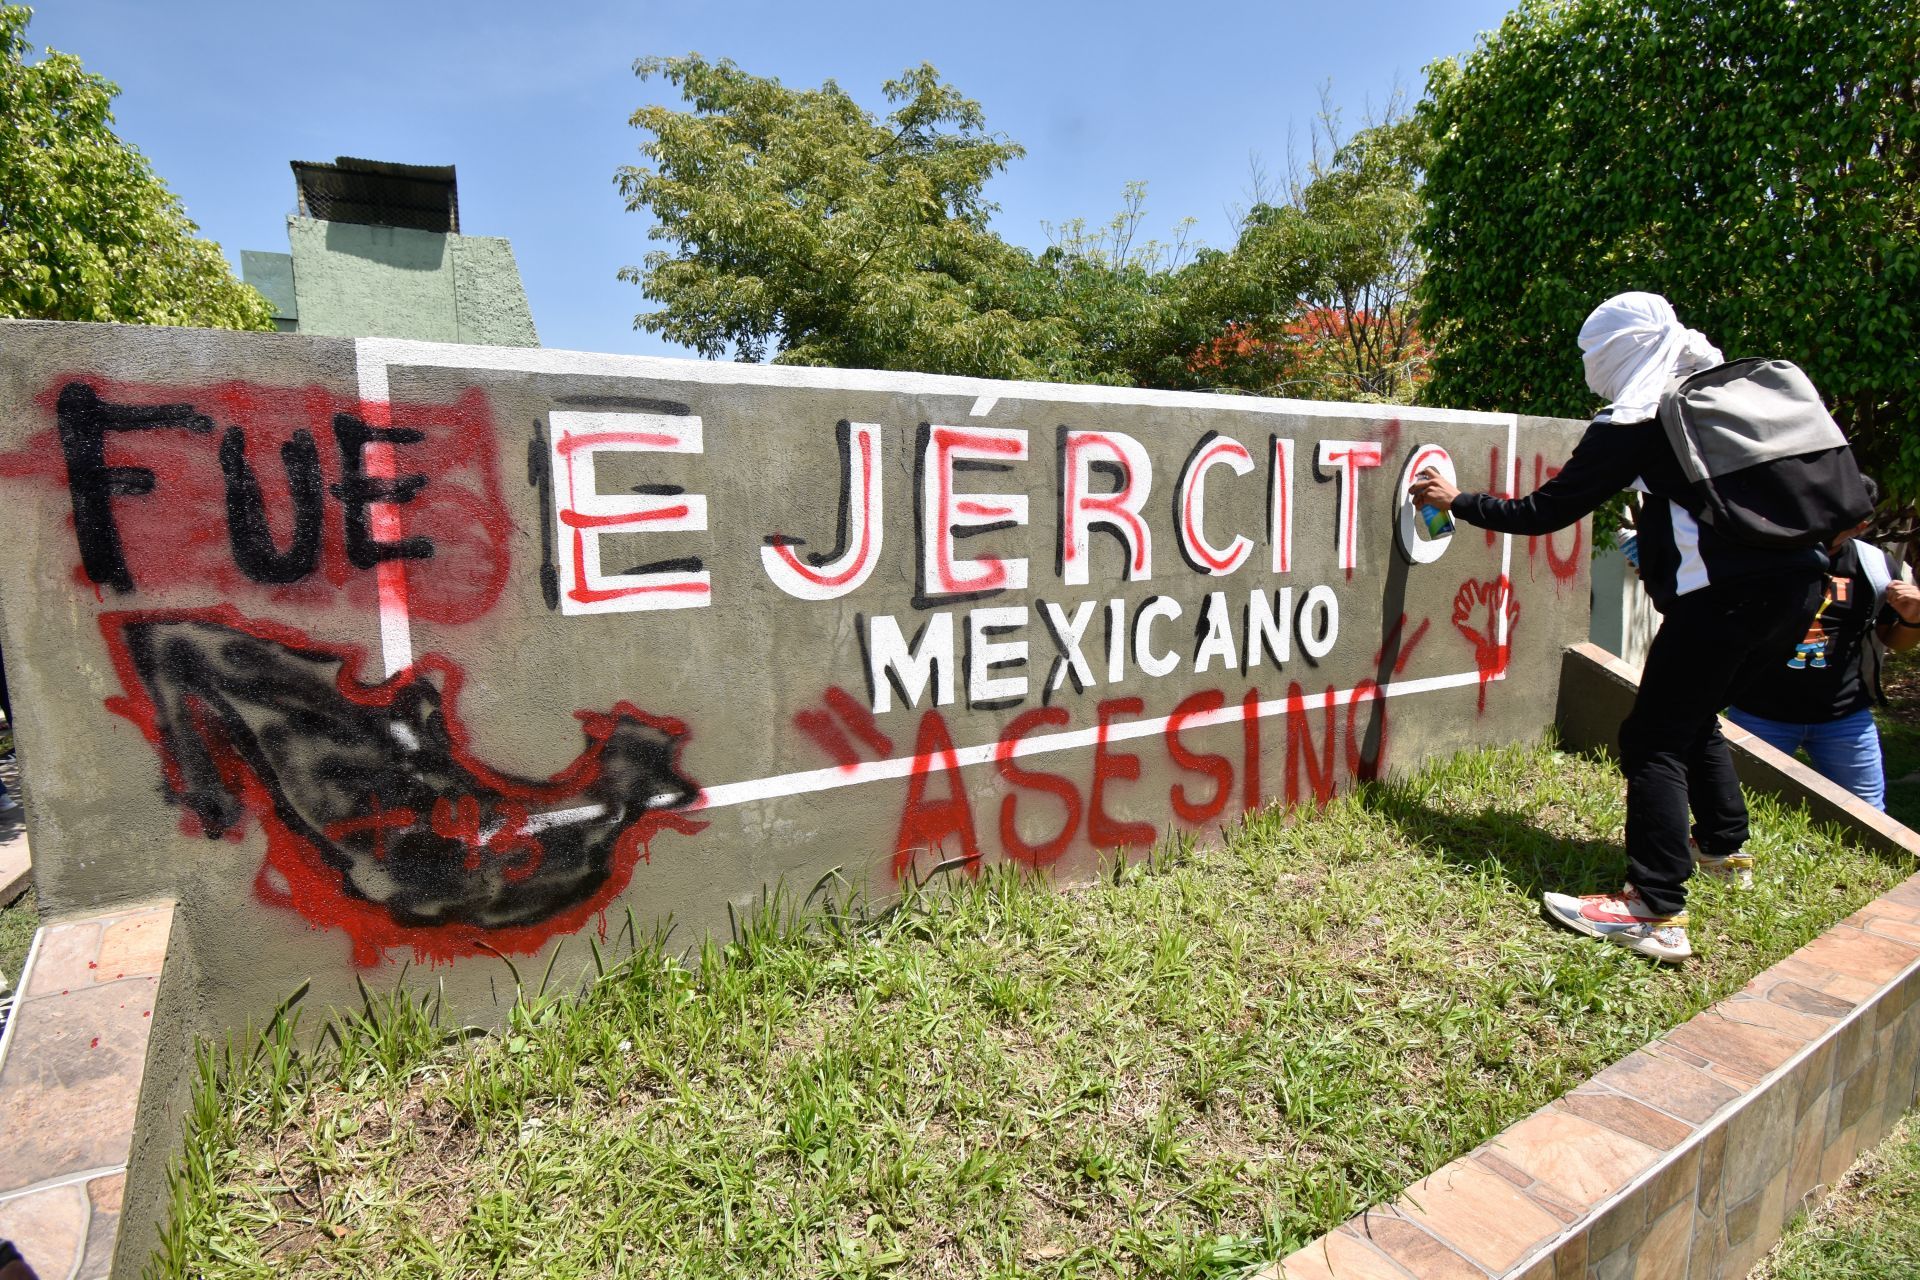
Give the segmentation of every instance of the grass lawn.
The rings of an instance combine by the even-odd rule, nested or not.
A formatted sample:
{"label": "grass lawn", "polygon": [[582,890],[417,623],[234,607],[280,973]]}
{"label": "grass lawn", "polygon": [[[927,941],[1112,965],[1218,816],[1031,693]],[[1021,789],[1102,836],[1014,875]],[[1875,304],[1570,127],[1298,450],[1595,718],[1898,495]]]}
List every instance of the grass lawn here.
{"label": "grass lawn", "polygon": [[1863,1156],[1844,1176],[1826,1201],[1794,1222],[1777,1246],[1753,1273],[1754,1280],[1852,1280],[1859,1277],[1909,1277],[1920,1275],[1920,1124],[1911,1113],[1879,1147]]}
{"label": "grass lawn", "polygon": [[1888,656],[1881,681],[1890,702],[1874,709],[1881,732],[1885,774],[1887,778],[1886,801],[1888,814],[1910,827],[1920,828],[1920,649]]}
{"label": "grass lawn", "polygon": [[10,905],[0,905],[0,971],[17,988],[28,951],[38,924],[37,906],[33,889],[28,889],[25,894]]}
{"label": "grass lawn", "polygon": [[948,878],[889,912],[766,913],[678,964],[659,941],[567,997],[526,998],[503,1035],[449,1040],[422,1005],[380,994],[312,1057],[285,1021],[258,1044],[205,1057],[158,1275],[613,1276],[1229,1276],[1282,1255],[1444,1163],[1742,983],[1908,873],[1762,800],[1754,805],[1759,882],[1751,892],[1701,881],[1691,903],[1696,960],[1678,972],[1547,926],[1537,910],[1541,890],[1618,886],[1623,787],[1610,764],[1542,747],[1477,752],[1295,817],[1260,814],[1214,849],[1181,844],[1069,894],[1008,871]]}

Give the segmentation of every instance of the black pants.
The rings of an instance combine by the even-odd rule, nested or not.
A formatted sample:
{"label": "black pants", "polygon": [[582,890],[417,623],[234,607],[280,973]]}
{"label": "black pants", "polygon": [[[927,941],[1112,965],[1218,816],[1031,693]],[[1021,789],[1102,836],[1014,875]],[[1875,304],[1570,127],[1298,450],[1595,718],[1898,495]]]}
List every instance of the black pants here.
{"label": "black pants", "polygon": [[1667,610],[1650,648],[1634,706],[1620,730],[1620,758],[1627,785],[1626,849],[1629,863],[1627,880],[1654,911],[1668,915],[1685,909],[1685,884],[1691,873],[1688,813],[1693,813],[1692,835],[1704,853],[1720,857],[1738,851],[1749,835],[1747,812],[1717,716],[1770,663],[1788,662],[1822,599],[1821,575],[1802,570],[1761,581],[1704,588],[1678,598]]}

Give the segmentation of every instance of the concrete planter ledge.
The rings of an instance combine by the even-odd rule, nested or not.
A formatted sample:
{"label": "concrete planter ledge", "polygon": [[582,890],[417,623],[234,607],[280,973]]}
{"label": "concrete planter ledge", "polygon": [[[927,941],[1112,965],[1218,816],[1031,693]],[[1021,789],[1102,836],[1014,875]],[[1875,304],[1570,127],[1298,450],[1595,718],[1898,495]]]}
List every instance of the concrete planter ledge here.
{"label": "concrete planter ledge", "polygon": [[1880,1142],[1914,1101],[1920,1072],[1920,876],[1916,876],[1755,978],[1746,987],[1410,1188],[1399,1199],[1361,1215],[1266,1272],[1276,1280],[1404,1280],[1408,1277],[1520,1277],[1526,1280],[1619,1280],[1626,1277],[1736,1277],[1745,1275],[1805,1199],[1819,1196],[1860,1152]]}
{"label": "concrete planter ledge", "polygon": [[0,1117],[4,1117],[7,1157],[0,1165],[0,1236],[13,1240],[39,1275],[49,1280],[86,1280],[110,1275],[157,994],[172,932],[172,902],[48,924],[38,932],[21,978],[19,998],[0,1048]]}
{"label": "concrete planter ledge", "polygon": [[[1745,1276],[1804,1202],[1821,1196],[1860,1153],[1882,1141],[1920,1090],[1920,875],[1914,876],[1750,981],[1746,986],[1455,1161],[1266,1270],[1268,1280],[1387,1280],[1513,1277],[1523,1280],[1693,1280]],[[1797,762],[1726,724],[1743,783],[1806,803],[1819,819],[1837,822],[1863,843],[1920,857],[1920,836],[1865,805]],[[1561,733],[1571,747],[1599,746],[1623,717],[1634,690],[1634,669],[1589,644],[1567,650],[1561,697]]]}

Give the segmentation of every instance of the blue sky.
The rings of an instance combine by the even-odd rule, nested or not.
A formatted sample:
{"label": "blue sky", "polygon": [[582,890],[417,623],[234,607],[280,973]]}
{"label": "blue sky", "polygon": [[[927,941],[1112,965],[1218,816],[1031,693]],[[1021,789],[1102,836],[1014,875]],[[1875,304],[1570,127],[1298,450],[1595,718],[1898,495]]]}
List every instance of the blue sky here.
{"label": "blue sky", "polygon": [[869,107],[881,106],[880,83],[923,60],[984,106],[989,126],[1025,145],[1028,155],[991,184],[1000,234],[1031,247],[1045,244],[1044,222],[1110,217],[1128,181],[1148,182],[1148,233],[1162,234],[1188,215],[1205,243],[1229,243],[1232,207],[1244,202],[1251,154],[1278,176],[1286,166],[1290,128],[1302,149],[1326,80],[1352,124],[1400,84],[1417,97],[1426,63],[1466,50],[1507,11],[1509,0],[1275,0],[1188,7],[1155,2],[914,4],[910,3],[639,0],[631,3],[375,0],[291,4],[205,0],[40,0],[28,37],[72,54],[119,84],[118,131],[148,154],[203,228],[237,264],[240,249],[286,250],[284,219],[295,203],[289,160],[350,156],[458,167],[463,231],[511,238],[544,345],[597,351],[674,353],[658,339],[630,328],[647,299],[614,273],[648,249],[644,217],[626,212],[611,182],[615,168],[638,157],[630,112],[663,91],[632,76],[636,56],[697,51],[800,86],[832,78]]}

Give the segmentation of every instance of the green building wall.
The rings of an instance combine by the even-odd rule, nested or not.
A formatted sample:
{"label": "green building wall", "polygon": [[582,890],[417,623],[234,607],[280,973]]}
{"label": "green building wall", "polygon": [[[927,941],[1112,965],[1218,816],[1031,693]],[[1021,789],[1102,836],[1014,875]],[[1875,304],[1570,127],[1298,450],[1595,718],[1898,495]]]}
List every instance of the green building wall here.
{"label": "green building wall", "polygon": [[337,222],[293,216],[287,220],[291,254],[243,253],[243,273],[275,302],[280,329],[315,336],[340,337],[393,337],[481,345],[533,347],[540,345],[510,243],[506,239]]}

